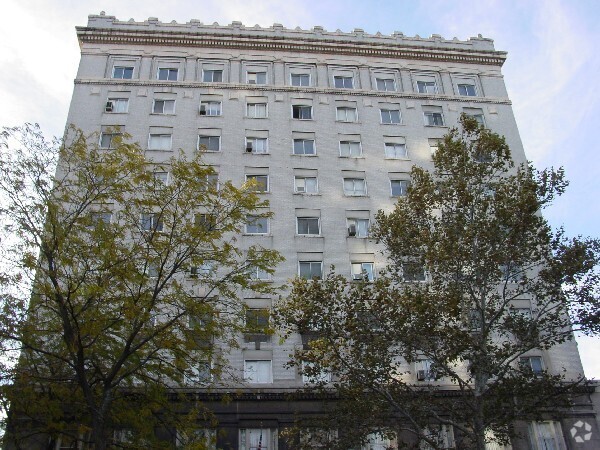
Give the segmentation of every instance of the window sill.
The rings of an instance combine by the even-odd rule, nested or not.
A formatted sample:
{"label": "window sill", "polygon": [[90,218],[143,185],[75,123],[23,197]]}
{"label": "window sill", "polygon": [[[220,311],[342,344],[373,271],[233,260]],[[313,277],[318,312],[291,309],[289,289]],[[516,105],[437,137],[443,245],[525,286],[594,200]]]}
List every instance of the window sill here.
{"label": "window sill", "polygon": [[411,161],[411,158],[405,157],[384,157],[384,160],[388,160],[405,161]]}
{"label": "window sill", "polygon": [[199,114],[197,115],[203,118],[218,118],[223,117],[223,114],[217,115]]}
{"label": "window sill", "polygon": [[262,156],[267,156],[271,154],[269,152],[263,153],[250,152],[244,151],[245,152],[241,152],[245,155]]}
{"label": "window sill", "polygon": [[381,125],[390,126],[405,126],[405,123],[399,122],[401,123],[388,123],[380,122]]}
{"label": "window sill", "polygon": [[323,194],[317,193],[313,193],[299,192],[295,192],[292,194],[302,196],[320,196]]}
{"label": "window sill", "polygon": [[296,234],[295,237],[306,238],[312,238],[310,239],[318,238],[322,238],[325,236],[321,235],[316,235],[300,234]]}
{"label": "window sill", "polygon": [[369,195],[363,194],[359,195],[353,194],[344,193],[345,198],[346,197],[353,198],[367,198],[368,196]]}
{"label": "window sill", "polygon": [[274,236],[270,233],[248,233],[244,232],[246,233],[242,233],[242,236],[246,236],[263,237],[270,237]]}
{"label": "window sill", "polygon": [[291,120],[293,121],[310,122],[315,120],[313,118],[309,119],[293,118],[292,116]]}
{"label": "window sill", "polygon": [[340,159],[365,159],[367,158],[363,155],[359,156],[339,156]]}
{"label": "window sill", "polygon": [[145,150],[151,152],[173,152],[173,149],[151,149],[149,148]]}
{"label": "window sill", "polygon": [[424,124],[425,127],[434,128],[448,128],[448,126],[446,125],[432,125]]}
{"label": "window sill", "polygon": [[319,155],[313,154],[294,154],[294,153],[290,155],[292,156],[299,157],[316,157]]}
{"label": "window sill", "polygon": [[117,115],[128,114],[128,111],[124,112],[118,112],[108,111],[104,111],[104,114],[113,115]]}
{"label": "window sill", "polygon": [[268,119],[268,117],[254,117],[244,116],[245,119],[260,119],[258,120]]}
{"label": "window sill", "polygon": [[150,115],[153,116],[176,116],[176,114],[174,113],[157,113],[151,112]]}

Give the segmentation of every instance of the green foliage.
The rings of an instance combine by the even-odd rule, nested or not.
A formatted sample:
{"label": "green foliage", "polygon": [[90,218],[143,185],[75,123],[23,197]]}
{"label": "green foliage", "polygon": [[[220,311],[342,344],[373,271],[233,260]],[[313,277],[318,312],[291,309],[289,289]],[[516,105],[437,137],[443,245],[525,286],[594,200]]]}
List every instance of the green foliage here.
{"label": "green foliage", "polygon": [[98,148],[98,135],[86,136],[79,130],[70,127],[64,141],[47,142],[35,125],[5,129],[0,138],[0,193],[3,197],[0,219],[4,228],[2,302],[3,318],[0,328],[4,359],[13,358],[5,366],[4,394],[11,404],[11,415],[30,422],[29,430],[55,435],[66,430],[87,436],[99,450],[112,440],[111,429],[126,429],[132,446],[150,447],[156,425],[170,429],[192,427],[199,418],[173,411],[168,400],[175,390],[202,382],[208,387],[219,382],[193,379],[194,369],[207,360],[212,362],[213,381],[226,368],[224,359],[214,352],[213,340],[230,342],[243,325],[244,309],[237,298],[240,288],[270,293],[270,284],[248,278],[250,265],[271,272],[281,259],[277,252],[260,247],[240,248],[235,241],[249,214],[263,217],[268,203],[253,193],[251,184],[237,188],[230,182],[212,183],[213,169],[202,162],[201,153],[190,155],[183,151],[166,160],[152,161],[137,144],[127,143],[127,137],[113,139],[114,149]]}
{"label": "green foliage", "polygon": [[[330,370],[334,381],[316,386],[326,391],[335,390],[341,399],[330,427],[345,428],[348,441],[340,438],[339,449],[369,432],[387,430],[407,432],[437,448],[430,430],[452,424],[459,447],[483,449],[490,429],[500,441],[508,437],[515,420],[530,420],[550,411],[554,415],[569,406],[577,389],[585,383],[583,375],[531,370],[520,358],[540,354],[573,339],[573,327],[597,333],[599,241],[592,239],[567,239],[562,231],[553,232],[540,212],[567,187],[562,170],[535,171],[530,165],[515,166],[504,138],[480,126],[474,120],[463,115],[460,129],[451,129],[433,156],[434,171],[413,167],[408,195],[399,199],[391,213],[379,211],[369,236],[383,246],[390,262],[374,283],[352,282],[331,272],[323,281],[294,280],[290,296],[283,299],[277,313],[278,323],[288,332],[312,333],[309,345],[295,353],[294,365],[306,360],[313,375]],[[422,380],[417,380],[417,365],[422,359],[430,362]],[[425,283],[414,276],[427,271]]]}

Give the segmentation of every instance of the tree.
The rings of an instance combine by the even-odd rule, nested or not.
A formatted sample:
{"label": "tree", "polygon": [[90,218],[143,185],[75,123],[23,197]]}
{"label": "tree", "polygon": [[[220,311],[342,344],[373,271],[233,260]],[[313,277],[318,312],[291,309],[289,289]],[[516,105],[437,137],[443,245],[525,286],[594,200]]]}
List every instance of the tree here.
{"label": "tree", "polygon": [[4,227],[2,289],[2,322],[0,326],[3,355],[4,366],[3,394],[10,404],[8,436],[17,444],[29,431],[66,439],[85,437],[97,450],[106,448],[113,440],[113,430],[130,445],[161,446],[152,440],[157,425],[169,430],[191,428],[205,412],[191,401],[186,412],[173,398],[194,384],[209,388],[228,373],[225,362],[212,344],[216,339],[234,345],[234,334],[242,329],[244,309],[236,294],[245,287],[263,293],[272,290],[268,283],[252,279],[248,272],[257,268],[272,273],[280,258],[277,252],[256,246],[241,249],[235,239],[249,216],[268,217],[267,204],[256,195],[251,182],[237,189],[230,181],[217,183],[214,170],[203,163],[201,151],[188,156],[182,151],[167,160],[148,159],[141,148],[113,130],[109,149],[99,148],[97,135],[88,136],[71,127],[63,141],[46,141],[37,126],[26,125],[19,128],[5,128],[0,138],[0,194],[3,198],[0,216]]}
{"label": "tree", "polygon": [[[573,328],[592,330],[589,320],[598,304],[598,266],[600,247],[598,240],[581,238],[567,239],[562,230],[553,232],[540,213],[567,186],[562,170],[537,172],[527,163],[516,167],[504,138],[484,128],[473,119],[463,115],[459,128],[450,130],[433,156],[434,171],[414,166],[407,196],[398,200],[392,212],[379,211],[369,236],[382,245],[390,263],[375,281],[352,282],[332,272],[323,280],[294,280],[290,295],[282,300],[276,316],[288,334],[300,331],[306,345],[295,353],[293,362],[318,381],[323,370],[333,373],[332,383],[316,383],[320,389],[337,391],[340,411],[331,427],[343,428],[345,418],[352,424],[345,434],[379,432],[410,432],[419,440],[434,448],[444,448],[451,425],[460,448],[485,449],[485,441],[505,442],[513,432],[513,422],[542,417],[543,413],[559,414],[585,382],[583,374],[549,373],[543,364],[541,354],[573,339]],[[574,308],[585,313],[569,317]],[[340,447],[348,446],[340,437]]]}

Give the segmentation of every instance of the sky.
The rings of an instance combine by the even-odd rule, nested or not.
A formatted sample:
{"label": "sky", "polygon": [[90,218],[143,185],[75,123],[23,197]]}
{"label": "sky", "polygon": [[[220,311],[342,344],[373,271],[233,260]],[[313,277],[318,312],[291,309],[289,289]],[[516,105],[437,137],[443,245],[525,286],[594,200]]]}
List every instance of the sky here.
{"label": "sky", "polygon": [[[0,126],[11,126],[29,122],[38,122],[47,136],[59,136],[63,132],[79,59],[79,50],[74,26],[86,26],[88,15],[103,11],[122,20],[142,21],[154,16],[163,22],[187,22],[192,19],[225,25],[238,20],[248,26],[258,25],[267,27],[279,22],[286,27],[308,29],[318,24],[330,31],[340,30],[346,32],[361,28],[370,33],[390,34],[398,30],[409,36],[439,34],[448,39],[455,37],[464,40],[479,34],[494,39],[496,49],[509,52],[503,72],[527,157],[539,168],[564,166],[570,184],[568,191],[544,214],[554,227],[564,227],[568,235],[600,236],[600,149],[596,121],[600,116],[600,89],[594,88],[600,69],[600,26],[600,0],[361,0],[305,0],[301,2],[269,0],[126,0],[3,0],[0,34]],[[590,378],[600,379],[600,338],[578,337],[585,373]]]}

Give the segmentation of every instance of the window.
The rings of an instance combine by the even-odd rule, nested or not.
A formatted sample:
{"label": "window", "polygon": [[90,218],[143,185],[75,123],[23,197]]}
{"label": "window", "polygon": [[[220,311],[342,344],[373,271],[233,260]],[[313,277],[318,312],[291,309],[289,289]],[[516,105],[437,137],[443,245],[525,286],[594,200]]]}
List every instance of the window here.
{"label": "window", "polygon": [[217,190],[219,189],[219,185],[218,174],[214,173],[215,174],[209,174],[204,177],[203,176],[202,185],[198,188],[202,191],[205,192],[212,189],[213,190]]}
{"label": "window", "polygon": [[[311,427],[312,428],[305,428],[300,430],[300,442],[301,448],[322,449],[331,449],[337,437],[337,430]],[[304,381],[304,373],[303,375],[303,381],[306,383],[310,381]]]}
{"label": "window", "polygon": [[115,79],[132,79],[133,75],[134,67],[130,66],[114,66],[113,69],[112,78]]}
{"label": "window", "polygon": [[459,95],[464,96],[476,96],[476,90],[475,85],[471,84],[458,84],[458,89]]}
{"label": "window", "polygon": [[393,79],[376,78],[376,89],[380,91],[395,91],[395,83]]}
{"label": "window", "polygon": [[312,384],[327,383],[331,381],[331,373],[327,371],[322,369],[317,371],[314,364],[309,362],[303,361],[302,364],[302,380],[304,384]]}
{"label": "window", "polygon": [[101,148],[109,149],[114,147],[119,143],[122,133],[114,132],[102,132],[100,136],[100,140],[99,144]]}
{"label": "window", "polygon": [[157,78],[158,80],[177,81],[178,77],[178,69],[174,68],[160,68],[158,69]]}
{"label": "window", "polygon": [[393,441],[380,432],[375,433],[370,433],[366,438],[366,445],[363,446],[361,450],[386,450],[392,448],[397,448],[393,445]]}
{"label": "window", "polygon": [[100,226],[110,224],[111,220],[112,220],[112,216],[111,212],[103,212],[95,211],[90,213],[90,218],[91,226]]}
{"label": "window", "polygon": [[296,119],[305,120],[311,120],[312,118],[312,106],[304,105],[293,105],[292,108],[292,118]]}
{"label": "window", "polygon": [[366,196],[367,191],[366,188],[366,182],[364,178],[344,178],[343,181],[344,194],[350,196]]}
{"label": "window", "polygon": [[422,282],[426,281],[426,272],[425,267],[421,264],[417,262],[404,262],[402,265],[402,270],[403,280],[406,282]]}
{"label": "window", "polygon": [[276,430],[272,432],[270,429],[262,429],[249,428],[240,430],[240,443],[239,450],[271,450],[274,446],[274,438],[271,436],[277,434]]}
{"label": "window", "polygon": [[272,278],[271,277],[270,273],[266,271],[266,270],[259,267],[250,265],[248,268],[248,275],[250,279],[250,280],[261,281],[268,281]]}
{"label": "window", "polygon": [[215,272],[215,261],[205,261],[199,266],[194,266],[190,267],[190,277],[193,278],[203,277],[210,276]]}
{"label": "window", "polygon": [[353,107],[336,107],[336,120],[343,122],[357,122],[357,109]]}
{"label": "window", "polygon": [[401,124],[401,119],[400,110],[382,109],[380,111],[381,119],[381,123],[384,124]]}
{"label": "window", "polygon": [[427,140],[429,141],[428,142],[430,149],[432,155],[436,153],[437,151],[441,140],[436,138],[431,138]]}
{"label": "window", "polygon": [[315,143],[314,139],[293,139],[293,154],[298,155],[315,155]]}
{"label": "window", "polygon": [[431,369],[433,364],[431,360],[427,359],[421,359],[415,362],[416,377],[418,381],[433,381],[437,379],[435,372]]}
{"label": "window", "polygon": [[[436,449],[451,449],[455,448],[455,443],[453,429],[452,425],[442,425],[435,428],[431,427],[427,427],[422,431],[427,437],[433,440],[437,443]],[[420,450],[435,450],[430,444],[425,441],[421,441],[419,446]]]}
{"label": "window", "polygon": [[175,100],[163,100],[155,99],[153,105],[152,114],[174,114],[175,110]]}
{"label": "window", "polygon": [[485,121],[484,117],[483,110],[479,108],[464,108],[463,112],[468,116],[473,118],[477,121],[479,125],[485,127]]}
{"label": "window", "polygon": [[374,263],[370,262],[362,262],[358,263],[351,263],[352,280],[363,280],[371,282],[374,281]]}
{"label": "window", "polygon": [[423,81],[419,80],[418,82],[417,80],[417,89],[419,93],[426,94],[437,94],[438,92],[437,85],[435,81]]}
{"label": "window", "polygon": [[305,87],[310,86],[310,75],[308,74],[291,74],[291,84],[292,86]]}
{"label": "window", "polygon": [[114,113],[128,113],[128,105],[129,99],[125,98],[109,98],[106,104],[105,108],[105,112]]}
{"label": "window", "polygon": [[322,279],[322,261],[299,261],[298,266],[299,272],[299,277],[311,280],[314,279],[318,279],[318,280]]}
{"label": "window", "polygon": [[399,158],[407,158],[407,150],[405,144],[395,143],[385,143],[385,157],[388,158],[398,159]]}
{"label": "window", "polygon": [[170,150],[171,146],[172,134],[150,134],[148,142],[148,150]]}
{"label": "window", "polygon": [[522,368],[530,370],[537,376],[542,374],[544,370],[542,358],[539,356],[528,356],[526,357],[522,357],[519,359],[519,363]]}
{"label": "window", "polygon": [[161,219],[159,214],[153,213],[143,213],[141,219],[141,229],[144,231],[154,231],[159,232],[163,231],[163,223]]}
{"label": "window", "polygon": [[156,171],[152,173],[154,184],[156,186],[162,187],[168,185],[169,173],[165,171]]}
{"label": "window", "polygon": [[407,180],[390,180],[391,191],[391,195],[395,197],[402,197],[407,195],[407,191],[410,184],[411,183]]}
{"label": "window", "polygon": [[269,231],[268,227],[269,221],[267,217],[263,217],[251,215],[246,216],[246,233],[251,234],[267,234]]}
{"label": "window", "polygon": [[216,218],[214,214],[203,213],[195,215],[195,225],[201,228],[205,231],[213,231],[216,227]]}
{"label": "window", "polygon": [[529,438],[532,450],[562,450],[566,449],[560,424],[559,422],[551,421],[545,421],[543,422],[533,422],[529,424]]}
{"label": "window", "polygon": [[320,235],[320,221],[318,217],[297,217],[297,234],[302,235]]}
{"label": "window", "polygon": [[424,117],[425,125],[428,126],[444,126],[444,122],[442,112],[426,111],[424,113]]}
{"label": "window", "polygon": [[[264,384],[272,382],[272,360],[244,360],[244,380],[250,383]],[[262,448],[259,446],[255,447],[249,447],[252,448]]]}
{"label": "window", "polygon": [[259,154],[264,154],[268,153],[268,142],[267,138],[247,137],[246,140],[246,152],[250,153]]}
{"label": "window", "polygon": [[270,314],[268,309],[247,309],[245,315],[245,331],[244,342],[270,342],[270,337],[267,333],[269,326],[269,318]]}
{"label": "window", "polygon": [[178,430],[176,440],[176,449],[193,448],[199,446],[204,449],[211,450],[216,450],[217,434],[216,429],[201,428],[197,428],[188,433]]}
{"label": "window", "polygon": [[198,149],[202,151],[216,152],[220,151],[220,136],[209,136],[199,135],[198,140]]}
{"label": "window", "polygon": [[340,157],[362,157],[362,150],[361,143],[357,141],[340,141],[339,145],[340,147]]}
{"label": "window", "polygon": [[203,73],[203,82],[222,82],[223,80],[223,70],[204,70]]}
{"label": "window", "polygon": [[212,365],[210,361],[204,360],[198,360],[190,367],[189,367],[185,374],[185,382],[188,384],[206,384],[212,382]]}
{"label": "window", "polygon": [[369,219],[351,218],[347,218],[348,231],[348,235],[351,237],[364,238],[368,237],[369,223]]}
{"label": "window", "polygon": [[265,72],[247,72],[247,83],[250,84],[258,84],[262,85],[267,83],[267,73]]}
{"label": "window", "polygon": [[219,101],[202,101],[200,105],[199,114],[207,116],[219,116],[222,114],[221,109],[222,103]]}
{"label": "window", "polygon": [[256,183],[253,190],[256,192],[268,192],[269,188],[269,182],[268,175],[246,175],[246,182],[251,182]]}
{"label": "window", "polygon": [[267,103],[248,103],[247,106],[246,113],[247,117],[252,118],[267,118]]}
{"label": "window", "polygon": [[335,76],[333,77],[334,83],[334,87],[337,88],[353,89],[353,77],[351,76]]}
{"label": "window", "polygon": [[314,194],[318,193],[318,185],[316,177],[306,177],[296,176],[294,180],[294,191],[297,193],[301,193]]}

